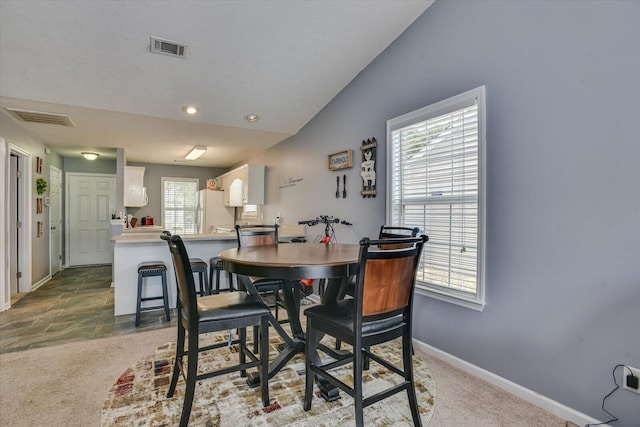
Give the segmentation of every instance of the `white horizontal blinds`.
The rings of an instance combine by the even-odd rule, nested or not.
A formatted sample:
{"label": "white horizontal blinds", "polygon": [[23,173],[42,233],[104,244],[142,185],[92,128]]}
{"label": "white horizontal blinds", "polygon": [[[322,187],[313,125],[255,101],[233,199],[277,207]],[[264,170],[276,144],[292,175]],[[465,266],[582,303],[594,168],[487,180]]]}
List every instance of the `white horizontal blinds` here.
{"label": "white horizontal blinds", "polygon": [[198,182],[198,179],[180,178],[165,178],[163,181],[163,208],[164,228],[175,234],[194,234],[197,232],[196,227],[196,217]]}
{"label": "white horizontal blinds", "polygon": [[391,131],[393,172],[391,186],[391,217],[394,225],[422,227],[429,238],[428,244],[424,247],[417,279],[430,286],[441,287],[456,291],[475,294],[477,289],[478,231],[478,190],[479,186],[478,151],[478,107],[473,102],[449,112],[417,121]]}

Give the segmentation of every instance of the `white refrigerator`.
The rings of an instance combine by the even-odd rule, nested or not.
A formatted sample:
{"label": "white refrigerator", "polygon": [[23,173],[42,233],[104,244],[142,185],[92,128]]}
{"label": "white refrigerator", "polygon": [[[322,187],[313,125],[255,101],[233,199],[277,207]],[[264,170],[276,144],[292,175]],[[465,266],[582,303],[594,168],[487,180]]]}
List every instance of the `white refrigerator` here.
{"label": "white refrigerator", "polygon": [[233,230],[234,224],[234,213],[233,208],[225,207],[223,201],[223,191],[214,191],[205,189],[198,191],[198,202],[196,216],[197,234],[207,234],[213,231],[211,227],[221,227]]}

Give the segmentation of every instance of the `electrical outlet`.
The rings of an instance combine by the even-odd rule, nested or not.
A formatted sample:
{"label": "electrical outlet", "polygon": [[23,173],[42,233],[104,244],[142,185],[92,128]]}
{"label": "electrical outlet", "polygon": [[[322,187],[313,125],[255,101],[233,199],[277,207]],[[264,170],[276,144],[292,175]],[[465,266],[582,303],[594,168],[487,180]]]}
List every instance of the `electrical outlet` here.
{"label": "electrical outlet", "polygon": [[[640,394],[640,369],[624,366],[623,369],[622,380],[623,388],[630,391]],[[636,378],[638,378],[638,384],[639,384],[638,388],[632,388],[627,385],[627,376],[629,375],[631,374],[635,375]]]}

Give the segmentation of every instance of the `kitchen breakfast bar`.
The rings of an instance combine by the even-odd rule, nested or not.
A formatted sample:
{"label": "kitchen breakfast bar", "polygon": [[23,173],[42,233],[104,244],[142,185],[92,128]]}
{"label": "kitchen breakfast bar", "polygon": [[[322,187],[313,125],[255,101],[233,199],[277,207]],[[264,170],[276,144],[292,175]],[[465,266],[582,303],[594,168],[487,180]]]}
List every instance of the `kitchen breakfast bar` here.
{"label": "kitchen breakfast bar", "polygon": [[[176,292],[175,275],[170,253],[166,242],[160,238],[160,233],[123,234],[115,236],[112,239],[114,249],[113,264],[114,310],[114,315],[134,314],[136,310],[137,290],[137,270],[140,263],[150,261],[162,261],[167,267],[167,279],[169,303],[170,307],[176,307]],[[200,258],[208,263],[210,259],[226,249],[237,247],[236,231],[201,234],[181,235],[190,258]],[[282,225],[278,232],[280,241],[286,242],[296,237],[304,237],[304,227],[295,225]],[[161,282],[159,278],[150,278],[145,284],[143,297],[161,295]],[[226,274],[221,274],[222,288],[227,287],[226,280]]]}

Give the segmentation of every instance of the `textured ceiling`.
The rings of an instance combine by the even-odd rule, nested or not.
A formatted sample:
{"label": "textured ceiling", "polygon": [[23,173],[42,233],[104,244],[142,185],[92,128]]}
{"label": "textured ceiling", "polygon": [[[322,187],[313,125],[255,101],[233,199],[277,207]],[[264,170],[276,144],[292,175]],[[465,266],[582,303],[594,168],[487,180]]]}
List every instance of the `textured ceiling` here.
{"label": "textured ceiling", "polygon": [[[123,147],[129,161],[171,164],[181,161],[193,145],[206,145],[209,151],[200,159],[187,164],[200,166],[229,167],[246,157],[247,150],[263,150],[296,133],[420,15],[433,1],[378,0],[312,1],[281,0],[207,1],[83,1],[49,0],[24,1],[2,0],[0,4],[0,105],[2,111],[36,139],[51,146],[64,155],[78,155],[80,151],[91,149],[106,156]],[[69,114],[76,127],[28,123],[17,120],[5,107]],[[188,45],[185,59],[149,53],[150,35]],[[197,105],[200,110],[196,116],[187,117],[180,108],[187,104]],[[257,113],[261,120],[250,124],[243,117]]]}

